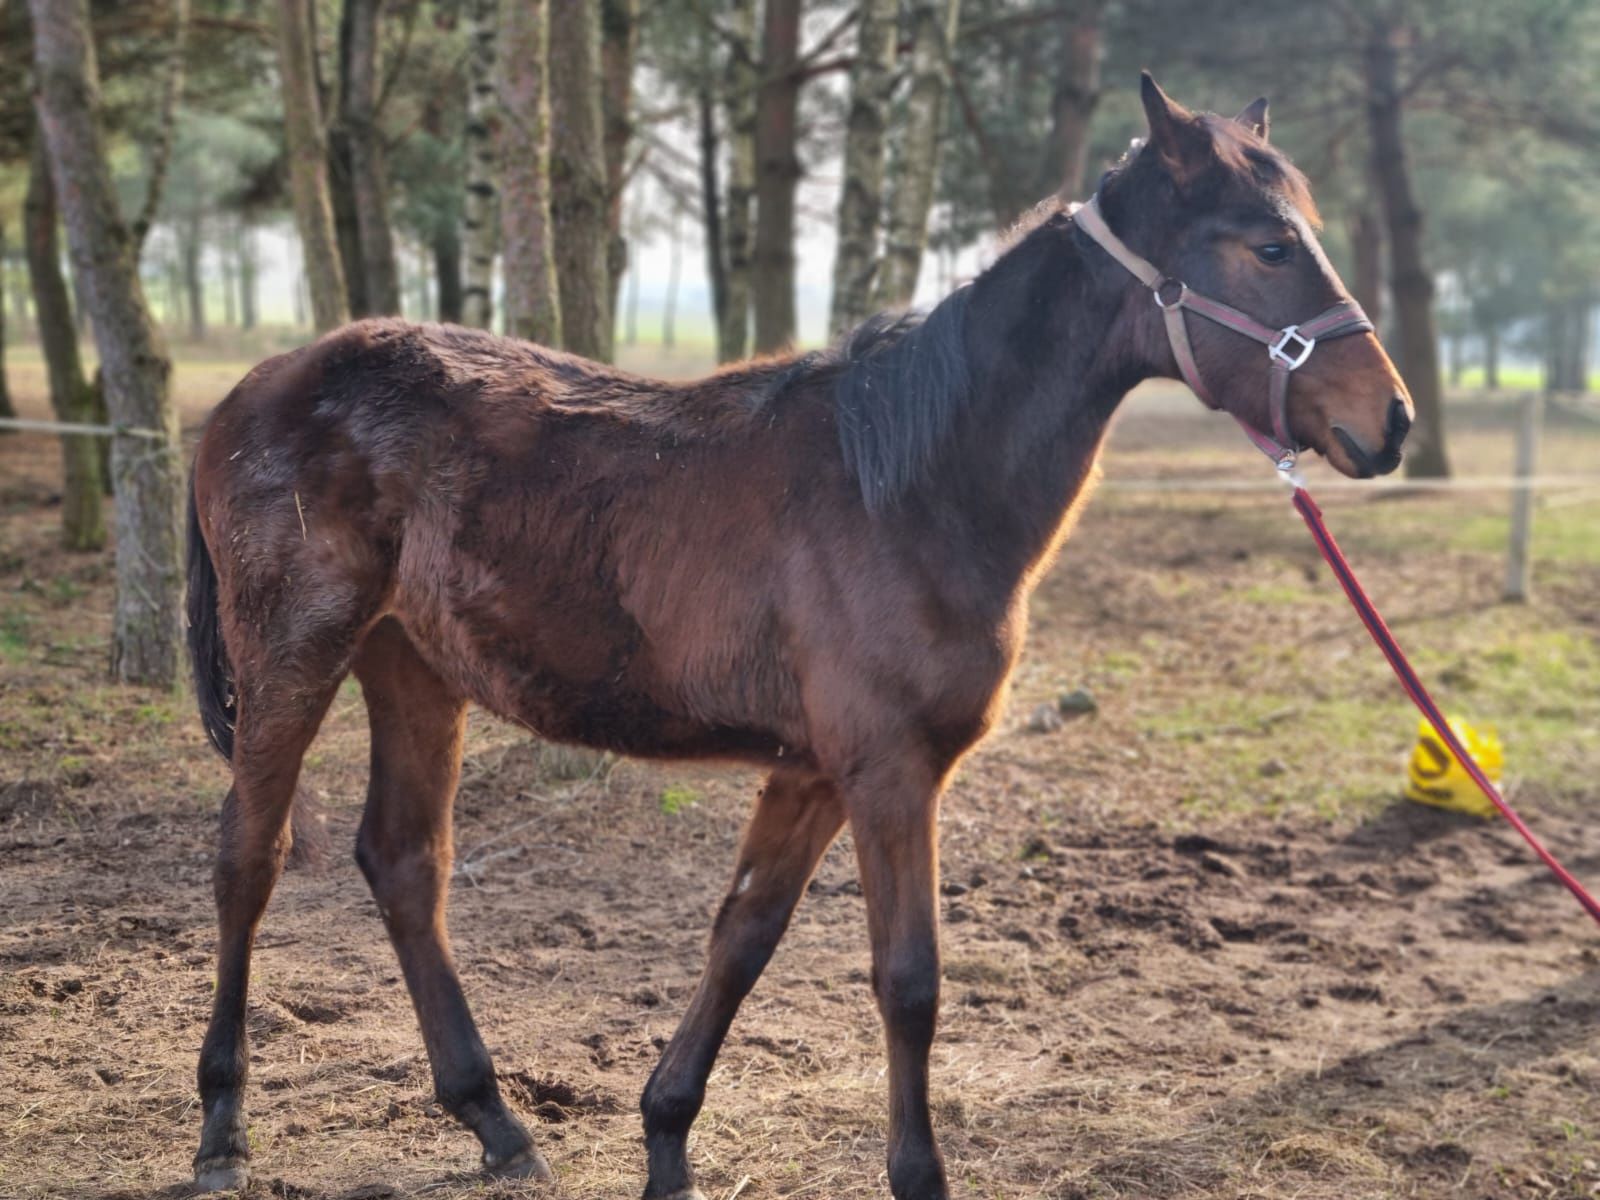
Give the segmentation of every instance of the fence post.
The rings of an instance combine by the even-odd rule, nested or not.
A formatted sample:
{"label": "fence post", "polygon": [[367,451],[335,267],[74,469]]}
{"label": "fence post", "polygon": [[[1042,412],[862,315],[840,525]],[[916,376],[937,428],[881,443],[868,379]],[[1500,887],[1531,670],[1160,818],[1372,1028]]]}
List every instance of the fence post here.
{"label": "fence post", "polygon": [[1534,490],[1531,483],[1536,467],[1537,452],[1546,397],[1541,390],[1521,395],[1515,457],[1515,473],[1518,481],[1513,487],[1507,567],[1503,599],[1512,602],[1526,602],[1530,592],[1530,545]]}

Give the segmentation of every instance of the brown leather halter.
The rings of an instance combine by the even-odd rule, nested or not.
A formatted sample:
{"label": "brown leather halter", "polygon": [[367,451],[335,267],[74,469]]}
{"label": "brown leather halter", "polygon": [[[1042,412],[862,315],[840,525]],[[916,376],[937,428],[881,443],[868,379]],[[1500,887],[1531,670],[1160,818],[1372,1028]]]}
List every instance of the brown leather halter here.
{"label": "brown leather halter", "polygon": [[1204,384],[1188,336],[1185,311],[1192,312],[1265,345],[1270,359],[1269,410],[1272,429],[1270,437],[1232,413],[1250,440],[1272,460],[1280,471],[1292,471],[1300,448],[1289,429],[1287,407],[1290,375],[1306,362],[1318,342],[1374,329],[1373,325],[1354,300],[1344,300],[1307,321],[1277,329],[1263,325],[1238,309],[1190,290],[1183,282],[1170,278],[1134,252],[1112,232],[1100,211],[1098,194],[1072,211],[1073,220],[1092,240],[1150,290],[1158,308],[1162,310],[1169,341],[1183,379],[1201,400],[1214,410],[1222,407]]}

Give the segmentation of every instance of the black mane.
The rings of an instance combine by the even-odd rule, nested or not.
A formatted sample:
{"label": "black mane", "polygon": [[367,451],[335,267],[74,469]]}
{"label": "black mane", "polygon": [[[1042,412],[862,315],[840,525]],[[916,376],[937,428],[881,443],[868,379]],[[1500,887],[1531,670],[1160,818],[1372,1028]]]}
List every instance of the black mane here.
{"label": "black mane", "polygon": [[840,446],[848,469],[856,477],[869,511],[880,513],[925,479],[973,392],[965,333],[970,287],[961,287],[926,314],[888,313],[873,316],[845,337],[828,356],[840,372],[833,383]]}

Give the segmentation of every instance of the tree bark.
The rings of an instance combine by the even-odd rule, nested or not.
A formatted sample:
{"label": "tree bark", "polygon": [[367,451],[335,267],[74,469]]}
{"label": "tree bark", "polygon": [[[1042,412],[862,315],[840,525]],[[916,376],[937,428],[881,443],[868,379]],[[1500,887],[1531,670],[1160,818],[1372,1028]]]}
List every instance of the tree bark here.
{"label": "tree bark", "polygon": [[181,570],[179,515],[182,476],[178,466],[178,421],[167,390],[171,366],[144,300],[100,132],[98,80],[86,0],[31,0],[37,105],[75,268],[84,281],[102,367],[106,399],[114,424],[154,435],[148,438],[119,433],[113,445],[116,510],[117,593],[111,660],[113,676],[124,682],[173,687],[179,672]]}
{"label": "tree bark", "polygon": [[462,323],[488,329],[493,323],[493,270],[498,238],[498,203],[494,127],[497,120],[494,84],[499,33],[496,0],[470,0],[468,11],[470,40],[467,68],[468,93],[465,129],[466,182],[463,203],[465,278],[462,305]]}
{"label": "tree bark", "polygon": [[726,140],[728,147],[728,166],[723,217],[723,252],[726,272],[725,301],[717,329],[719,362],[734,361],[745,357],[749,344],[751,297],[752,209],[755,191],[756,78],[754,64],[756,0],[732,0],[728,24],[731,35],[725,81]]}
{"label": "tree bark", "polygon": [[237,266],[237,284],[239,292],[239,311],[241,328],[247,332],[253,330],[258,322],[258,262],[253,227],[246,221],[242,221],[237,236],[236,250]]}
{"label": "tree bark", "polygon": [[1434,285],[1423,255],[1423,216],[1414,190],[1403,132],[1403,102],[1398,79],[1398,32],[1380,23],[1373,28],[1365,54],[1368,132],[1386,225],[1391,280],[1399,342],[1398,365],[1415,404],[1416,424],[1409,439],[1405,459],[1408,476],[1420,478],[1446,477],[1450,474],[1445,442],[1437,328],[1433,307]]}
{"label": "tree bark", "polygon": [[1073,199],[1080,196],[1090,143],[1091,120],[1100,98],[1101,21],[1106,0],[1078,0],[1076,8],[1063,17],[1060,27],[1061,42],[1057,57],[1057,75],[1052,96],[1052,125],[1047,160],[1052,166],[1053,184],[1064,198]]}
{"label": "tree bark", "polygon": [[207,335],[207,320],[202,262],[203,256],[203,224],[197,209],[185,221],[179,249],[181,274],[189,319],[189,335],[194,342],[204,341]]}
{"label": "tree bark", "polygon": [[545,0],[520,0],[503,6],[498,74],[499,121],[500,219],[504,256],[506,333],[550,346],[561,345],[561,309],[557,287],[551,219],[550,130],[547,59],[548,9]]}
{"label": "tree bark", "polygon": [[609,201],[607,188],[602,98],[600,9],[597,4],[553,3],[550,13],[551,190],[553,226],[561,232],[555,247],[564,348],[585,357],[608,362],[612,355]]}
{"label": "tree bark", "polygon": [[1547,308],[1545,317],[1546,337],[1546,390],[1568,393],[1587,391],[1588,357],[1591,307],[1586,299],[1552,301]]}
{"label": "tree bark", "polygon": [[[24,208],[24,245],[35,301],[41,349],[46,365],[52,411],[59,422],[93,422],[97,400],[83,370],[67,282],[62,273],[55,194],[42,132],[36,131]],[[100,440],[92,436],[66,435],[61,438],[64,473],[61,540],[68,550],[97,551],[104,546],[106,533],[102,501],[103,482]]]}
{"label": "tree bark", "polygon": [[[701,32],[702,44],[702,76],[696,94],[699,130],[699,173],[704,244],[714,326],[720,331],[725,319],[727,307],[727,277],[722,214],[722,199],[719,177],[720,142],[716,122],[716,103],[710,86],[709,31]],[[629,345],[633,343],[634,310],[637,300],[636,272],[630,283],[630,309],[628,317]]]}
{"label": "tree bark", "polygon": [[914,295],[927,235],[927,223],[936,179],[949,58],[954,46],[960,0],[916,0],[911,9],[912,51],[912,80],[898,149],[888,210],[885,259],[878,275],[875,303],[878,309],[908,305]]}
{"label": "tree bark", "polygon": [[797,61],[802,0],[766,0],[760,66],[761,81],[756,101],[756,226],[753,255],[755,328],[755,349],[759,352],[781,351],[791,345],[796,335],[795,260],[795,195],[802,169],[797,154],[797,115],[800,80]]}
{"label": "tree bark", "polygon": [[[5,297],[0,294],[0,417],[11,418],[16,416],[16,410],[11,396],[5,366],[6,326]],[[3,218],[0,218],[0,289],[3,289],[5,257],[5,231]],[[0,430],[0,434],[9,433],[9,430]]]}
{"label": "tree bark", "polygon": [[326,175],[347,306],[350,316],[357,319],[371,314],[360,232],[360,222],[355,199],[349,138],[341,120],[336,122],[326,130],[327,160]]}
{"label": "tree bark", "polygon": [[149,152],[149,175],[145,198],[140,213],[132,224],[133,254],[136,265],[142,256],[143,245],[159,211],[175,141],[176,115],[184,86],[185,46],[190,20],[190,0],[172,0],[173,26],[170,38],[165,48],[167,63],[155,138]]}
{"label": "tree bark", "polygon": [[609,286],[607,306],[608,315],[616,312],[622,277],[627,268],[629,248],[622,226],[627,150],[633,132],[632,109],[632,75],[637,46],[639,15],[639,0],[601,0],[602,45],[601,52],[603,128],[606,182],[608,202],[608,256]]}
{"label": "tree bark", "polygon": [[863,0],[858,15],[856,58],[852,66],[842,182],[837,221],[838,238],[833,276],[830,328],[834,333],[854,326],[870,315],[874,275],[878,267],[878,231],[883,202],[886,121],[893,81],[892,71],[896,45],[898,0]]}
{"label": "tree bark", "polygon": [[1349,220],[1349,235],[1353,259],[1352,294],[1375,327],[1381,329],[1383,316],[1383,286],[1382,271],[1383,245],[1382,224],[1371,203],[1360,203]]}
{"label": "tree bark", "polygon": [[313,321],[318,331],[328,331],[348,321],[350,314],[338,243],[335,233],[328,178],[328,152],[316,83],[310,0],[279,0],[279,56],[290,179],[296,225],[302,245],[304,271],[310,294]]}
{"label": "tree bark", "polygon": [[395,249],[388,209],[388,190],[382,138],[378,125],[378,24],[380,0],[346,0],[348,43],[344,64],[346,74],[341,90],[343,123],[348,145],[352,196],[356,213],[367,312],[380,315],[400,313],[400,292]]}
{"label": "tree bark", "polygon": [[1484,386],[1486,390],[1494,391],[1500,388],[1499,364],[1500,350],[1500,329],[1492,324],[1486,324],[1481,328],[1481,333],[1484,367]]}
{"label": "tree bark", "polygon": [[437,301],[437,319],[442,322],[460,323],[463,319],[462,250],[459,231],[446,222],[437,227],[433,233],[431,249],[433,254]]}
{"label": "tree bark", "polygon": [[681,212],[674,208],[669,231],[669,265],[662,319],[662,346],[668,350],[674,349],[676,340],[676,320],[681,274],[682,257]]}

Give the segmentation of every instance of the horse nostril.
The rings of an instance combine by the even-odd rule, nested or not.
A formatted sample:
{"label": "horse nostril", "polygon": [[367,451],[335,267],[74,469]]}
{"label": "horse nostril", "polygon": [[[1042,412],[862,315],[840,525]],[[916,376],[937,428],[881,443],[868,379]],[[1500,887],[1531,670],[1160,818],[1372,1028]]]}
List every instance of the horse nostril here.
{"label": "horse nostril", "polygon": [[1392,398],[1387,419],[1387,440],[1390,445],[1398,445],[1408,433],[1413,422],[1403,398],[1397,395]]}

